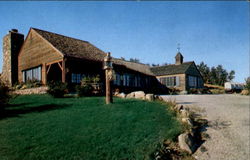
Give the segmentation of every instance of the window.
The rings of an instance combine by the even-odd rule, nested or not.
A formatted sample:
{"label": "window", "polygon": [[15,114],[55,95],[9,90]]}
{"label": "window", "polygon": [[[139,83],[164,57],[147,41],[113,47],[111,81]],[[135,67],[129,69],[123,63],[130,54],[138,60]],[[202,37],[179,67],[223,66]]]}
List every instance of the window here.
{"label": "window", "polygon": [[167,86],[168,87],[174,87],[175,85],[175,87],[180,85],[180,82],[178,81],[180,81],[178,76],[173,76],[175,77],[164,77],[159,79],[161,83]]}
{"label": "window", "polygon": [[193,76],[188,76],[188,80],[190,88],[191,87],[196,87],[197,85],[197,77]]}
{"label": "window", "polygon": [[115,79],[113,83],[116,85],[120,86],[121,84],[121,76],[117,73],[115,73]]}
{"label": "window", "polygon": [[203,82],[202,78],[199,77],[198,80],[198,87],[203,87]]}
{"label": "window", "polygon": [[40,66],[26,70],[22,71],[23,78],[23,82],[25,82],[35,80],[41,81],[41,66]]}
{"label": "window", "polygon": [[71,82],[74,83],[78,83],[79,84],[84,76],[84,74],[76,73],[72,73],[71,78]]}

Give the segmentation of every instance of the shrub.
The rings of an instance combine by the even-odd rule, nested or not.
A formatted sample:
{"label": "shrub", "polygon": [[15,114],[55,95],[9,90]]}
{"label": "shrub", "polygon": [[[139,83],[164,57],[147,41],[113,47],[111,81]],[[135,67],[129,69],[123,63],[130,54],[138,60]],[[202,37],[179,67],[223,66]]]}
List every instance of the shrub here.
{"label": "shrub", "polygon": [[250,78],[249,76],[246,80],[246,82],[245,89],[249,91],[250,93]]}
{"label": "shrub", "polygon": [[210,92],[213,94],[224,94],[226,92],[224,90],[220,89],[210,89]]}
{"label": "shrub", "polygon": [[[190,94],[211,94],[210,90],[207,88],[203,88],[195,89],[197,88],[192,88],[187,92]],[[218,90],[219,90],[219,89],[218,88]]]}
{"label": "shrub", "polygon": [[82,97],[83,96],[88,96],[92,95],[93,88],[90,84],[86,84],[84,85],[80,85],[76,86],[76,89],[78,96]]}
{"label": "shrub", "polygon": [[41,81],[35,80],[28,80],[28,81],[24,83],[24,82],[18,84],[18,83],[14,85],[14,89],[17,89],[15,90],[20,89],[24,89],[31,88],[40,87],[42,85]]}
{"label": "shrub", "polygon": [[188,93],[191,94],[197,94],[198,93],[198,89],[194,88],[190,88],[192,89],[189,89]]}
{"label": "shrub", "polygon": [[250,95],[250,91],[246,89],[245,89],[243,90],[242,90],[240,94],[243,95]]}
{"label": "shrub", "polygon": [[9,95],[9,87],[8,87],[2,82],[0,82],[0,110],[4,109],[4,108],[7,104],[9,100],[10,96]]}
{"label": "shrub", "polygon": [[47,92],[52,96],[56,98],[60,98],[64,96],[64,94],[66,94],[68,92],[67,87],[67,83],[59,82],[60,81],[56,82],[53,81],[49,83],[48,86],[48,90]]}
{"label": "shrub", "polygon": [[102,89],[103,89],[101,84],[100,83],[100,76],[98,75],[94,76],[88,76],[84,77],[81,81],[81,85],[76,86],[76,88],[75,88],[78,95],[78,96],[82,97],[80,96],[89,96],[94,95],[92,94],[98,95],[102,94]]}
{"label": "shrub", "polygon": [[180,90],[176,88],[169,88],[169,94],[172,95],[176,95],[180,93]]}

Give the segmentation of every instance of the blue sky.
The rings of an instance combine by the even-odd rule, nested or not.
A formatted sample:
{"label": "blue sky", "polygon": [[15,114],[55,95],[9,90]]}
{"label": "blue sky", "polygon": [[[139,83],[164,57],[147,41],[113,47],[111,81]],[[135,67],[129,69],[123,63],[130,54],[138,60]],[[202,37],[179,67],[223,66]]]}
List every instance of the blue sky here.
{"label": "blue sky", "polygon": [[[237,2],[194,2],[196,1],[172,2],[163,1],[155,2],[111,2],[76,2],[60,2],[56,1],[52,2],[32,2],[28,1],[20,2],[4,2],[0,1],[0,48],[2,51],[2,38],[11,28],[16,28],[26,36],[30,27],[33,27],[88,41],[96,46],[106,52],[111,52],[114,57],[134,58],[138,58],[141,62],[153,64],[174,63],[174,58],[177,51],[177,43],[181,44],[181,52],[184,57],[184,61],[194,61],[198,64],[203,61],[210,66],[216,66],[221,63],[227,70],[236,70],[236,77],[234,81],[242,83],[249,74],[249,3],[245,1]],[[0,54],[0,72],[2,69],[2,54]]]}

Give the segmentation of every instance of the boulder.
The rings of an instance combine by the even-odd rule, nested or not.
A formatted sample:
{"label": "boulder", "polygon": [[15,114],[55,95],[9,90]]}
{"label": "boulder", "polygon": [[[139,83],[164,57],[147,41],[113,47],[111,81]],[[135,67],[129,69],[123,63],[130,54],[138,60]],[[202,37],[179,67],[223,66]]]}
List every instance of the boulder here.
{"label": "boulder", "polygon": [[181,149],[186,151],[190,154],[192,154],[194,151],[195,150],[193,136],[192,138],[191,134],[187,133],[184,133],[178,136],[178,142],[179,146]]}
{"label": "boulder", "polygon": [[131,93],[134,93],[134,97],[137,99],[145,99],[145,93],[142,91],[138,91],[134,92]]}
{"label": "boulder", "polygon": [[154,99],[159,99],[159,96],[158,95],[154,95]]}
{"label": "boulder", "polygon": [[154,99],[158,100],[163,101],[163,98],[160,96],[156,95],[155,94]]}
{"label": "boulder", "polygon": [[115,93],[114,91],[114,96],[118,96],[119,94],[120,93],[116,91]]}
{"label": "boulder", "polygon": [[160,95],[158,99],[161,101],[165,100],[163,99]]}
{"label": "boulder", "polygon": [[180,110],[181,117],[186,118],[190,117],[189,116],[189,111],[185,108]]}
{"label": "boulder", "polygon": [[184,109],[183,105],[176,105],[174,108],[175,111],[179,112]]}
{"label": "boulder", "polygon": [[149,101],[153,101],[154,99],[154,94],[146,94],[145,99]]}
{"label": "boulder", "polygon": [[135,94],[136,93],[132,92],[128,94],[127,94],[126,98],[135,98]]}
{"label": "boulder", "polygon": [[191,119],[189,118],[182,118],[182,122],[187,124],[191,126],[192,127],[193,127],[193,123]]}
{"label": "boulder", "polygon": [[185,95],[189,93],[186,91],[182,91],[181,90],[180,95]]}
{"label": "boulder", "polygon": [[123,93],[118,94],[117,97],[124,98],[126,97],[126,94],[122,92]]}

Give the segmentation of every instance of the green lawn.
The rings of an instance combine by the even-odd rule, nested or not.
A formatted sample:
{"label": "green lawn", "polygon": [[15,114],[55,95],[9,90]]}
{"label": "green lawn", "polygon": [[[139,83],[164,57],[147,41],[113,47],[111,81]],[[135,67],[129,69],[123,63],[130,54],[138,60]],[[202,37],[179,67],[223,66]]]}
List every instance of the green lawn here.
{"label": "green lawn", "polygon": [[167,110],[167,107],[159,102],[149,102],[132,99],[114,99],[114,103],[110,105],[104,105],[104,97],[74,98],[61,98],[55,99],[47,95],[28,95],[26,96],[20,96],[11,100],[11,105],[6,111],[5,116],[0,117],[0,159],[5,160],[20,159],[35,160],[41,159],[46,160],[68,160],[72,159],[93,160],[105,159],[109,160],[126,159],[150,159],[150,155],[154,152],[158,145],[162,143],[165,139],[173,139],[181,132],[182,128],[178,121],[174,118],[172,113]]}

